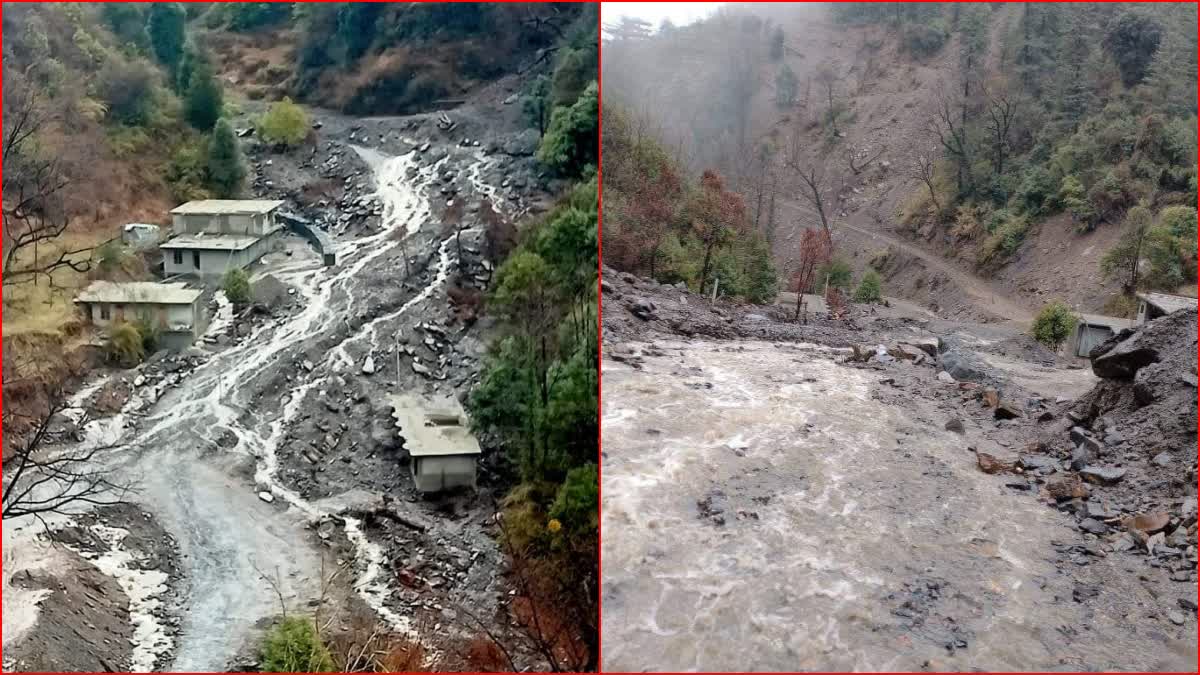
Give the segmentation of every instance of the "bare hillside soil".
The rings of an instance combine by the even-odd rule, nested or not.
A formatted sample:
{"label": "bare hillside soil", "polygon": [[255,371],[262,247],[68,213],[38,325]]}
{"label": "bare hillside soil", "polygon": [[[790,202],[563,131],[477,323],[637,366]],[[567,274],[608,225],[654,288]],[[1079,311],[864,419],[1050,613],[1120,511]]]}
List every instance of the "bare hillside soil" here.
{"label": "bare hillside soil", "polygon": [[[808,130],[808,157],[824,172],[827,203],[837,205],[833,219],[834,235],[841,252],[860,274],[881,253],[893,257],[883,271],[889,291],[935,308],[946,317],[1026,320],[1050,299],[1062,299],[1082,311],[1098,313],[1116,286],[1102,281],[1098,259],[1119,239],[1120,229],[1107,225],[1086,236],[1076,235],[1068,216],[1054,217],[1032,229],[1020,250],[1006,266],[984,272],[975,268],[974,247],[927,229],[916,230],[900,222],[904,205],[926,192],[924,184],[910,174],[916,156],[941,156],[941,147],[927,132],[938,91],[954,92],[958,85],[957,36],[929,59],[916,59],[902,50],[893,31],[877,26],[859,27],[834,24],[825,13],[805,17],[802,25],[784,26],[789,49],[784,59],[800,80],[801,104],[793,111],[781,113],[774,104],[772,87],[766,85],[755,104],[755,128],[782,141],[798,123]],[[785,268],[797,255],[800,229],[819,226],[816,214],[802,199],[783,200],[775,242],[775,257]],[[834,97],[848,107],[837,123],[842,137],[835,139],[817,122],[829,107],[815,74],[827,66],[839,75]],[[992,13],[990,71],[1003,67],[1003,29],[1015,16],[1016,8],[1005,6]],[[878,160],[857,176],[848,167],[847,151],[862,159],[879,155]],[[770,83],[779,64],[771,64],[760,77]]]}

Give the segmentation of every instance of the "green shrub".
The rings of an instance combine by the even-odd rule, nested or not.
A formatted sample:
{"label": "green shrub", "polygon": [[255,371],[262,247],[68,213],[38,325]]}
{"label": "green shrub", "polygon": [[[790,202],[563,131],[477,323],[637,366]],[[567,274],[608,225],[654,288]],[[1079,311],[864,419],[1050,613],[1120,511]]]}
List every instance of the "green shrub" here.
{"label": "green shrub", "polygon": [[1057,191],[1053,179],[1047,170],[1039,166],[1029,169],[1024,175],[1020,184],[1017,189],[1016,197],[1024,211],[1035,218],[1055,210],[1058,206],[1055,199]]}
{"label": "green shrub", "polygon": [[905,50],[917,57],[928,57],[938,52],[946,42],[948,35],[944,23],[940,20],[936,20],[928,24],[909,23],[903,28],[902,37],[902,43]]}
{"label": "green shrub", "polygon": [[97,270],[101,275],[106,277],[119,269],[126,254],[123,245],[118,241],[113,240],[105,243],[96,250],[96,266]]}
{"label": "green shrub", "polygon": [[882,301],[881,280],[879,275],[874,269],[868,269],[862,278],[853,295],[853,301],[856,303],[878,303]]}
{"label": "green shrub", "polygon": [[598,526],[599,480],[596,464],[588,464],[569,470],[565,480],[558,490],[555,500],[549,512],[550,517],[559,521],[569,534],[573,535],[595,532]]}
{"label": "green shrub", "polygon": [[141,339],[142,349],[144,354],[153,354],[158,348],[160,333],[159,329],[155,327],[148,317],[141,317],[134,324]]}
{"label": "green shrub", "polygon": [[207,154],[206,144],[201,140],[187,140],[175,150],[164,176],[172,195],[177,203],[210,198],[211,194],[206,186],[207,180],[206,158]]}
{"label": "green shrub", "polygon": [[1172,206],[1163,209],[1159,215],[1159,223],[1169,231],[1172,236],[1195,240],[1197,236],[1197,209],[1189,206]]}
{"label": "green shrub", "polygon": [[312,620],[298,617],[286,617],[267,634],[263,647],[261,657],[261,668],[263,672],[297,673],[328,672],[336,671],[332,657],[320,637]]}
{"label": "green shrub", "polygon": [[110,360],[125,368],[136,366],[144,359],[146,352],[142,334],[134,324],[126,322],[120,322],[109,325],[107,351]]}
{"label": "green shrub", "polygon": [[292,15],[292,3],[282,2],[238,2],[230,4],[230,28],[236,31],[249,31],[259,28],[277,25],[287,20]]}
{"label": "green shrub", "polygon": [[835,258],[818,267],[813,276],[813,287],[812,292],[822,292],[827,282],[829,287],[846,290],[851,287],[853,279],[853,273],[847,262],[840,258]]}
{"label": "green shrub", "polygon": [[1037,315],[1031,328],[1032,335],[1039,342],[1057,351],[1062,342],[1066,340],[1075,329],[1078,322],[1078,318],[1067,305],[1060,301],[1055,301],[1045,305]]}
{"label": "green shrub", "polygon": [[595,166],[598,156],[599,106],[599,92],[597,83],[593,81],[570,107],[560,106],[555,108],[537,153],[538,160],[568,176],[582,176],[589,166]]}
{"label": "green shrub", "polygon": [[1092,187],[1088,192],[1088,201],[1099,219],[1110,221],[1134,203],[1133,199],[1120,180],[1113,171],[1109,171],[1099,180]]}
{"label": "green shrub", "polygon": [[249,279],[247,273],[243,270],[239,268],[229,269],[224,276],[222,282],[222,288],[228,300],[235,304],[244,304],[250,301],[251,293],[251,289]]}
{"label": "green shrub", "polygon": [[300,144],[309,135],[309,121],[307,115],[303,109],[289,98],[284,99],[271,105],[267,112],[259,121],[258,132],[261,139],[268,143],[290,147]]}
{"label": "green shrub", "polygon": [[981,266],[993,262],[998,258],[1004,258],[1015,254],[1023,242],[1029,228],[1029,223],[1026,216],[1007,216],[995,229],[993,233],[985,240],[976,260]]}
{"label": "green shrub", "polygon": [[154,112],[156,92],[154,70],[143,60],[126,61],[114,58],[108,62],[97,76],[96,89],[100,99],[105,103],[112,119],[124,124],[134,126],[147,124]]}

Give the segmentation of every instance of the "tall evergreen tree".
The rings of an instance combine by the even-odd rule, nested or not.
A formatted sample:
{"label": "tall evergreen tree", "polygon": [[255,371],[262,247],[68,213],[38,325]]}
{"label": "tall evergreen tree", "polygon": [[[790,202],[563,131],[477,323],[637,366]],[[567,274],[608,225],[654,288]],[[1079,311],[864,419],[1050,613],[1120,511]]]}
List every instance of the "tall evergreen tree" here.
{"label": "tall evergreen tree", "polygon": [[1171,17],[1161,42],[1150,66],[1147,83],[1159,101],[1165,104],[1170,114],[1183,116],[1197,112],[1196,84],[1197,80],[1197,34],[1190,28],[1196,25],[1196,6],[1179,2],[1179,7],[1172,7]]}
{"label": "tall evergreen tree", "polygon": [[184,9],[179,3],[169,2],[156,2],[150,4],[147,29],[155,56],[165,66],[173,78],[177,73],[179,64],[182,58],[186,39],[185,32],[186,14]]}
{"label": "tall evergreen tree", "polygon": [[1076,129],[1079,123],[1088,114],[1092,101],[1092,92],[1089,86],[1088,66],[1093,60],[1093,39],[1088,29],[1086,12],[1070,8],[1067,12],[1063,34],[1058,57],[1058,84],[1059,118],[1069,124],[1072,131]]}
{"label": "tall evergreen tree", "polygon": [[207,162],[207,173],[209,186],[219,198],[233,198],[239,194],[247,172],[234,132],[227,120],[221,118],[216,124],[210,141]]}
{"label": "tall evergreen tree", "polygon": [[192,126],[201,131],[208,131],[212,129],[221,115],[223,104],[223,92],[210,68],[207,64],[201,63],[196,66],[190,77],[190,82],[187,88],[185,104],[185,111],[187,119]]}

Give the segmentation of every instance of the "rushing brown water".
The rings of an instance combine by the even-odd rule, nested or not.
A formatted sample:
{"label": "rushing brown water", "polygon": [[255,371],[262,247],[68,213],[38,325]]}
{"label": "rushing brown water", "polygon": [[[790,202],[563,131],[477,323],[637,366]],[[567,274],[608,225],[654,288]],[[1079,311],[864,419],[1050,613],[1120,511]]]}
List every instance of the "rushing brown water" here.
{"label": "rushing brown water", "polygon": [[[1053,542],[1075,540],[1066,518],[1027,493],[1005,488],[1003,478],[979,472],[961,437],[943,430],[937,413],[918,400],[902,409],[871,398],[881,374],[839,366],[831,352],[815,347],[753,343],[662,343],[650,349],[641,370],[604,359],[603,478],[604,669],[617,671],[670,670],[1195,669],[1195,644],[1181,646],[1150,626],[1130,627],[1125,619],[1072,600],[1076,581],[1056,563]],[[1126,587],[1104,590],[1148,596],[1131,573]]]}

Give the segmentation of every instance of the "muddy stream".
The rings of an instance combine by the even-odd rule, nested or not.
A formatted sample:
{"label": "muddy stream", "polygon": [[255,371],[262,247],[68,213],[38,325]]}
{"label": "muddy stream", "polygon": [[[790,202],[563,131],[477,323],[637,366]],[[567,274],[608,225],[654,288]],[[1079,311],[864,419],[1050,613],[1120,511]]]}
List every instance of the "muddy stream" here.
{"label": "muddy stream", "polygon": [[656,342],[640,370],[605,358],[603,410],[603,604],[604,668],[608,670],[892,670],[951,669],[1022,670],[1150,667],[1163,655],[1147,654],[1134,629],[1072,600],[1073,581],[1055,566],[1052,541],[1074,538],[1065,518],[1026,493],[1006,488],[1002,477],[980,473],[962,438],[928,421],[940,417],[921,400],[902,410],[871,398],[882,374],[838,365],[833,352],[812,344]]}

